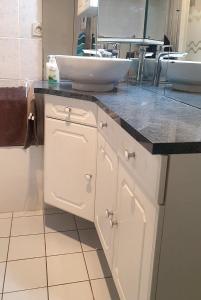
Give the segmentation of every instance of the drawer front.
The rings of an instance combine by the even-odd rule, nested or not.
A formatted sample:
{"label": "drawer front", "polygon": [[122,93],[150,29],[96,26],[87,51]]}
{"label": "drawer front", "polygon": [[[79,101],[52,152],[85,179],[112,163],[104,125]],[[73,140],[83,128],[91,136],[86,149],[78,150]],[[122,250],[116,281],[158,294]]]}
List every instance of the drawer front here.
{"label": "drawer front", "polygon": [[[99,131],[107,140],[117,153],[119,158],[141,188],[148,197],[155,203],[160,202],[158,203],[163,203],[165,181],[167,166],[167,156],[156,155],[152,155],[123,129],[108,115],[104,111],[99,108],[98,113],[98,125]],[[101,129],[100,123],[101,125],[102,120],[107,126]]]}
{"label": "drawer front", "polygon": [[45,113],[46,117],[49,117],[61,120],[82,124],[84,124],[96,127],[97,123],[97,105],[98,104],[87,101],[70,98],[62,97],[58,96],[46,95],[45,98]]}

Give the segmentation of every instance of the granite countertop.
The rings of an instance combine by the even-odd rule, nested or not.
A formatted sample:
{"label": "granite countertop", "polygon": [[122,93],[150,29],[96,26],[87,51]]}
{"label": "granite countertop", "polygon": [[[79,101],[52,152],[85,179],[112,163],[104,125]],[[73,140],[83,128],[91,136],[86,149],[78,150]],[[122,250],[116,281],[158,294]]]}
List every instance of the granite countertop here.
{"label": "granite countertop", "polygon": [[201,95],[195,95],[188,93],[173,92],[169,86],[167,89],[162,87],[158,88],[154,88],[147,86],[134,86],[122,84],[113,92],[103,93],[95,93],[74,91],[70,82],[62,82],[57,85],[50,85],[45,81],[35,83],[34,89],[36,93],[55,95],[96,102],[102,108],[123,128],[144,147],[153,154],[168,154],[201,153],[201,108]]}

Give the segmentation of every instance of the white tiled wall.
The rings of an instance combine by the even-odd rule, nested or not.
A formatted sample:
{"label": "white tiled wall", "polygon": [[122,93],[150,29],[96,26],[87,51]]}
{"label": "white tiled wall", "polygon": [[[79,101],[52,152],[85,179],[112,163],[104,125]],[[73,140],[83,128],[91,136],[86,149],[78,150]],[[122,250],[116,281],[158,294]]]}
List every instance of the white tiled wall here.
{"label": "white tiled wall", "polygon": [[0,29],[0,86],[13,85],[13,80],[21,79],[36,80],[41,79],[42,73],[42,38],[32,37],[32,23],[37,22],[42,22],[42,0],[0,0],[0,18],[1,22]]}
{"label": "white tiled wall", "polygon": [[[32,37],[32,23],[37,22],[42,22],[42,0],[0,0],[0,87],[18,86],[24,84],[24,80],[36,80],[41,79],[42,73],[42,38],[36,38]],[[42,208],[43,196],[43,147],[32,147],[28,150],[25,150],[20,147],[0,148],[0,149],[0,212],[31,210],[36,210]]]}

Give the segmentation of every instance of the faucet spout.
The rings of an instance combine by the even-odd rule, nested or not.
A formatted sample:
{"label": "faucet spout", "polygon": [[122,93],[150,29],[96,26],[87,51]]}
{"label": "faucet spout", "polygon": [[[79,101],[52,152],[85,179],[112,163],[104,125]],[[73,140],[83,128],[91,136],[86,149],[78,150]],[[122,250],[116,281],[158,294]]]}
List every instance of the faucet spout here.
{"label": "faucet spout", "polygon": [[163,59],[176,59],[185,57],[188,53],[186,52],[160,52],[156,59],[155,67],[154,71],[153,80],[153,85],[155,86],[159,86],[160,82],[161,73],[162,69],[162,63],[161,63]]}

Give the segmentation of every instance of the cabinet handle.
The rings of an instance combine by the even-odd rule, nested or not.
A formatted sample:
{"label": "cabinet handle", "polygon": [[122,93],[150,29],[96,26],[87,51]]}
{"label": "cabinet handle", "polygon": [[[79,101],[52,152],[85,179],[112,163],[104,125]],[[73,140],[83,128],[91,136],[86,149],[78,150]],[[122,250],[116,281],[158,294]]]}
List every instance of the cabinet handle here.
{"label": "cabinet handle", "polygon": [[107,123],[106,122],[104,123],[105,122],[100,122],[99,127],[100,125],[101,130],[102,129],[105,127],[107,127]]}
{"label": "cabinet handle", "polygon": [[85,177],[88,182],[91,181],[92,177],[92,175],[90,174],[85,174]]}
{"label": "cabinet handle", "polygon": [[136,156],[135,152],[130,152],[127,150],[125,150],[124,155],[127,161],[128,160],[131,158],[135,158]]}
{"label": "cabinet handle", "polygon": [[65,112],[69,114],[71,113],[72,109],[72,108],[67,106],[64,108],[64,112]]}
{"label": "cabinet handle", "polygon": [[106,208],[105,214],[107,218],[111,218],[109,217],[114,215],[114,213],[113,212],[107,209]]}
{"label": "cabinet handle", "polygon": [[118,222],[115,220],[110,219],[109,222],[111,228],[113,228],[113,227],[118,225]]}

